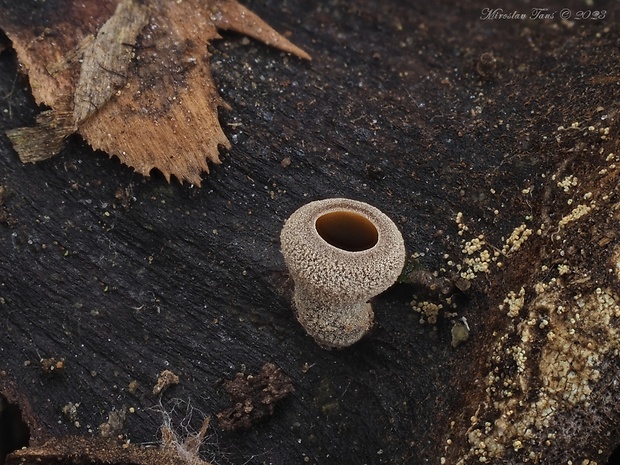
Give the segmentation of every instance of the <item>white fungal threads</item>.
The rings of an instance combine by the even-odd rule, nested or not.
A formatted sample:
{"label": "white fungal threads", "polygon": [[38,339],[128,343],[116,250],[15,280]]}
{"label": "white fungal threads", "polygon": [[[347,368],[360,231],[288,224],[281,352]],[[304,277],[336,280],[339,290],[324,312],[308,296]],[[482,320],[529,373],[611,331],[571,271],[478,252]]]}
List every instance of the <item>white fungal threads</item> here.
{"label": "white fungal threads", "polygon": [[295,283],[293,300],[298,320],[319,345],[325,348],[340,348],[349,346],[361,339],[372,326],[374,315],[368,300],[391,286],[401,273],[406,258],[403,238],[396,226],[386,215],[374,207],[362,202],[340,198],[312,202],[295,211],[286,222],[281,233],[281,245],[286,264]]}

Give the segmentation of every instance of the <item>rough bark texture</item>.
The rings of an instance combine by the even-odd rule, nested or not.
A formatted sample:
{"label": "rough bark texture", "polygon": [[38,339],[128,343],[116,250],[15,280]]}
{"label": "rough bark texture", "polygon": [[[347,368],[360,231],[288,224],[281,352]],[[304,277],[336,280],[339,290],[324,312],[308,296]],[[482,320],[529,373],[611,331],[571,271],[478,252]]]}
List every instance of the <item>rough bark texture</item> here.
{"label": "rough bark texture", "polygon": [[[128,410],[118,432],[135,443],[157,441],[161,424],[187,425],[196,432],[205,416],[232,407],[224,386],[239,373],[254,374],[267,362],[275,363],[292,381],[295,391],[277,404],[272,415],[243,432],[223,432],[214,419],[201,451],[212,463],[442,463],[545,463],[604,463],[620,444],[619,339],[620,220],[618,114],[620,98],[618,5],[601,1],[589,10],[607,11],[603,19],[573,20],[560,20],[561,1],[544,5],[556,12],[554,19],[480,20],[485,3],[374,1],[325,2],[249,0],[243,3],[279,31],[295,31],[295,43],[311,54],[313,62],[304,62],[230,33],[214,45],[213,75],[231,110],[221,113],[221,122],[233,146],[199,189],[168,182],[155,172],[149,181],[73,137],[58,157],[33,165],[22,165],[6,137],[0,137],[1,224],[0,229],[0,386],[7,401],[20,404],[35,445],[50,435],[95,435],[112,411]],[[376,206],[400,224],[415,270],[409,284],[398,285],[374,300],[377,326],[373,334],[347,350],[329,352],[318,347],[295,320],[290,305],[291,286],[277,243],[283,220],[306,201],[335,196],[358,199]],[[8,49],[0,55],[0,124],[6,129],[32,124],[38,111]],[[158,396],[151,395],[159,373],[168,369],[181,379]],[[465,316],[470,339],[452,348],[452,329]],[[530,3],[514,7],[529,16]]]}

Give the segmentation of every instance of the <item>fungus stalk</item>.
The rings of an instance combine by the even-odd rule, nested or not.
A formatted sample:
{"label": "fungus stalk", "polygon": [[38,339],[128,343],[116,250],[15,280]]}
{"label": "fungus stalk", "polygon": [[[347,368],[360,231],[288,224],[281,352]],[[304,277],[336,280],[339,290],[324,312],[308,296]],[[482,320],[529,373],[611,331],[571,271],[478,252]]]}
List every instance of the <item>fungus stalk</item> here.
{"label": "fungus stalk", "polygon": [[298,321],[320,346],[329,349],[347,347],[361,339],[373,325],[374,315],[369,300],[392,285],[400,274],[405,262],[405,249],[402,235],[394,223],[377,208],[362,202],[340,198],[333,198],[309,203],[295,211],[286,222],[281,233],[281,246],[285,261],[295,285],[293,303]]}

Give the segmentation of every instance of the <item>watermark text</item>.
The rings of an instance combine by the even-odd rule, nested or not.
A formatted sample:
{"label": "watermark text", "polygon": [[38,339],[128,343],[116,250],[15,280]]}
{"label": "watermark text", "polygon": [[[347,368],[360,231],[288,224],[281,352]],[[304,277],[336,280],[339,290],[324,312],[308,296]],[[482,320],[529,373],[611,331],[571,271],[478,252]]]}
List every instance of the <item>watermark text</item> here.
{"label": "watermark text", "polygon": [[607,15],[607,10],[572,10],[568,8],[564,8],[560,10],[552,10],[548,8],[540,7],[542,8],[532,8],[526,12],[514,10],[505,10],[502,8],[486,8],[482,9],[480,19],[483,20],[553,20],[557,19],[566,20],[603,20]]}

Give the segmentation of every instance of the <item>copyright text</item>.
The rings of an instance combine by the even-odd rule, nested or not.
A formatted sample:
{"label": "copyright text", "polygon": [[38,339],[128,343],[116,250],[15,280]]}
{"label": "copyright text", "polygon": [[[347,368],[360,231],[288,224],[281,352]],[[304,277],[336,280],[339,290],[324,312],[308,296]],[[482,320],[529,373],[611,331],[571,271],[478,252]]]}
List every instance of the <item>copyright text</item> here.
{"label": "copyright text", "polygon": [[533,8],[528,12],[521,12],[514,10],[505,10],[502,8],[482,8],[480,19],[483,20],[553,20],[557,19],[568,20],[601,20],[606,18],[607,10],[572,10],[568,8],[564,8],[560,10],[552,10],[548,8]]}

